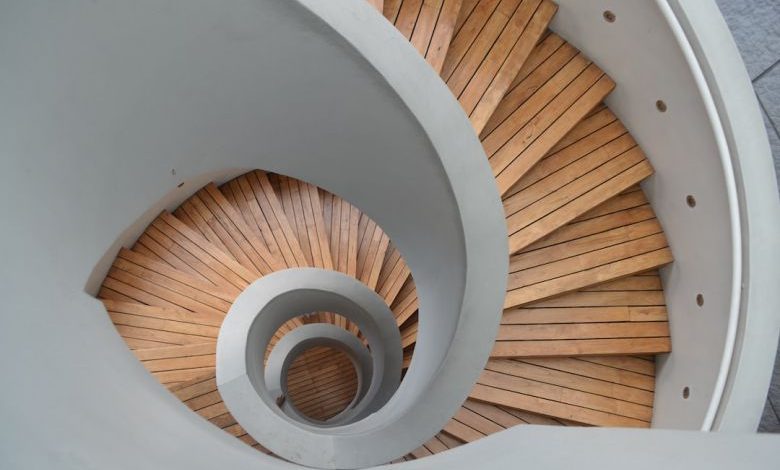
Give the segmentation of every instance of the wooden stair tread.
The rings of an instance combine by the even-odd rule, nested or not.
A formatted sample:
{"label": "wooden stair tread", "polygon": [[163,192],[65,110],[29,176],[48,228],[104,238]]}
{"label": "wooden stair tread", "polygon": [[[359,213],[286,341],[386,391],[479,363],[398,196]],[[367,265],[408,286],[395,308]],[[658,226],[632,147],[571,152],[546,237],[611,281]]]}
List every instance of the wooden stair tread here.
{"label": "wooden stair tread", "polygon": [[[526,66],[534,70],[520,71],[519,76],[524,77],[503,97],[492,118],[481,134],[482,142],[497,180],[500,193],[504,194],[540,160],[594,108],[598,105],[615,86],[614,82],[597,67],[570,45],[551,33],[534,50]],[[552,51],[551,43],[561,45]],[[539,61],[538,55],[547,56],[543,61]]]}
{"label": "wooden stair tread", "polygon": [[547,0],[482,0],[472,8],[464,8],[461,12],[466,18],[459,21],[441,72],[442,77],[459,100],[478,134],[488,121],[533,48],[545,30],[557,8],[555,4]]}
{"label": "wooden stair tread", "polygon": [[491,357],[532,357],[602,355],[619,354],[657,354],[671,352],[671,343],[666,306],[659,276],[656,271],[651,275],[633,276],[577,291],[558,297],[505,310]]}
{"label": "wooden stair tread", "polygon": [[472,399],[516,409],[527,410],[553,417],[587,425],[629,427],[649,427],[652,416],[653,388],[648,382],[653,376],[637,374],[576,358],[540,358],[531,360],[521,359],[491,359],[470,395]]}
{"label": "wooden stair tread", "polygon": [[384,14],[419,52],[436,72],[440,72],[442,67],[455,30],[455,25],[461,5],[461,0],[388,0],[384,5]]}
{"label": "wooden stair tread", "polygon": [[648,204],[598,217],[590,218],[585,214],[585,220],[575,220],[510,258],[510,271],[505,308],[509,308],[660,267],[672,261],[670,250],[662,229]]}
{"label": "wooden stair tread", "polygon": [[578,128],[589,129],[604,124],[589,133],[583,132],[579,139],[547,156],[514,185],[503,199],[509,230],[510,253],[515,253],[545,235],[550,233],[596,206],[619,194],[652,174],[652,168],[644,155],[625,128],[608,109],[604,109],[579,123],[572,132],[577,134]]}
{"label": "wooden stair tread", "polygon": [[[548,0],[368,0],[402,33],[439,74],[459,101],[481,140],[502,196],[509,231],[510,273],[503,317],[491,358],[467,401],[440,433],[398,461],[424,458],[519,424],[582,425],[648,427],[652,416],[655,368],[652,355],[670,351],[668,316],[657,269],[672,260],[663,231],[638,183],[652,174],[652,167],[627,130],[602,102],[615,85],[602,70],[546,27],[558,8]],[[219,326],[235,297],[252,281],[280,269],[307,266],[336,270],[354,277],[376,291],[391,308],[401,333],[404,371],[411,365],[417,337],[419,300],[409,266],[381,228],[352,204],[317,187],[295,179],[255,170],[221,184],[205,186],[170,213],[163,211],[129,249],[121,249],[98,294],[117,330],[144,366],[196,413],[254,448],[269,453],[236,422],[220,398],[215,381],[215,349]],[[323,419],[338,413],[353,397],[357,386],[353,366],[323,349],[304,352],[289,371],[289,393],[298,408]],[[272,337],[272,345],[300,324],[330,322],[363,337],[345,317],[333,312],[318,312],[284,323]]]}

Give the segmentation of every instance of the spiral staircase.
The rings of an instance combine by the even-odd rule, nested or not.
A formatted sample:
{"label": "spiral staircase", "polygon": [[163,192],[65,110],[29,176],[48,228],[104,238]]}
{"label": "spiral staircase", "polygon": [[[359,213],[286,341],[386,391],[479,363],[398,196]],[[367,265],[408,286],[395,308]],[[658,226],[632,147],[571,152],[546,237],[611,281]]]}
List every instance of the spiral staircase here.
{"label": "spiral staircase", "polygon": [[[284,162],[235,169],[180,182],[169,199],[132,223],[138,226],[105,253],[93,275],[94,292],[118,334],[144,368],[194,415],[270,458],[265,464],[289,462],[331,468],[352,468],[422,459],[432,465],[448,465],[430,456],[458,447],[486,453],[482,438],[519,426],[647,428],[655,424],[656,382],[671,379],[657,373],[682,341],[673,325],[711,301],[704,289],[686,309],[666,301],[665,289],[680,281],[673,272],[678,251],[656,213],[655,167],[630,129],[611,108],[608,99],[622,84],[556,31],[557,4],[549,0],[362,0],[383,15],[351,4],[349,15],[394,27],[398,32],[378,31],[385,38],[401,33],[435,74],[419,83],[399,67],[397,80],[409,79],[412,89],[426,90],[436,79],[445,85],[460,107],[429,109],[431,118],[419,117],[424,126],[446,121],[445,145],[429,132],[428,139],[467,162],[446,168],[454,182],[443,184],[406,172],[401,159],[382,163],[400,190],[427,187],[461,197],[461,187],[470,187],[473,204],[454,217],[442,206],[442,220],[429,211],[430,224],[451,231],[447,216],[470,227],[451,246],[464,247],[463,263],[476,274],[441,271],[442,281],[421,266],[428,253],[408,242],[410,235],[398,220],[413,209],[410,200],[384,201],[382,175],[375,178],[377,202],[365,201],[372,189],[368,182],[344,182],[351,168],[334,168],[323,176],[286,171]],[[291,288],[288,308],[297,311],[274,324],[255,352],[252,326],[235,354],[234,326],[242,308],[261,318],[266,306],[244,308],[251,293],[283,284],[285,275],[318,277],[323,270],[341,274],[333,282],[355,282],[388,311],[398,331],[380,338],[375,326],[334,307],[297,306],[306,295]],[[400,409],[398,423],[418,423],[417,430],[390,442],[385,450],[358,450],[361,419],[371,424],[363,439],[384,436],[379,419]],[[462,311],[430,308],[432,292],[448,292],[451,277],[463,285]],[[261,398],[250,402],[224,371],[235,361],[245,361],[247,380]],[[429,415],[414,416],[401,398],[428,393]],[[606,27],[622,20],[620,6],[595,12]],[[309,5],[326,22],[338,13],[332,6]],[[688,401],[699,389],[675,387],[677,400]],[[650,112],[663,116],[674,104],[658,99]],[[437,335],[451,334],[449,349],[433,350]],[[252,423],[259,407],[275,421]],[[684,210],[694,210],[702,201],[688,194]],[[239,44],[247,33],[238,28],[227,35]],[[404,50],[385,64],[413,60]],[[453,390],[435,406],[437,387]],[[503,210],[503,230],[492,218],[497,207]],[[433,247],[437,234],[416,233]],[[374,210],[384,203],[399,219]],[[440,102],[444,86],[422,108]],[[424,388],[414,389],[422,376],[432,377]],[[471,126],[449,124],[449,119],[467,119]],[[471,250],[475,236],[488,248]],[[469,296],[470,289],[483,290],[485,299]],[[386,377],[376,389],[371,373]],[[477,135],[483,151],[468,146]],[[361,35],[344,37],[353,47]],[[495,256],[506,259],[507,275]],[[444,382],[463,370],[458,382]],[[483,223],[468,223],[483,212]],[[500,303],[490,292],[504,292]],[[289,443],[302,435],[300,446]]]}

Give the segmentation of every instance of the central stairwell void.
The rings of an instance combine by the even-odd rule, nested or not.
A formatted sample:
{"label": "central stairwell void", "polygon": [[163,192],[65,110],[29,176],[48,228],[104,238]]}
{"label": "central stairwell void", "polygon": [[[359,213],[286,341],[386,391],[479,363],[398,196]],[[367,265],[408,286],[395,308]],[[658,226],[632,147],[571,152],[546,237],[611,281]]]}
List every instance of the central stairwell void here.
{"label": "central stairwell void", "polygon": [[[422,445],[402,450],[396,460],[417,459],[468,443],[510,427],[528,423],[567,426],[649,427],[653,418],[655,355],[671,352],[668,313],[658,269],[674,261],[664,231],[640,185],[654,170],[629,131],[603,102],[617,85],[598,65],[548,28],[558,8],[549,0],[388,0],[372,2],[440,76],[462,107],[481,142],[504,207],[509,272],[501,317],[490,357],[461,407]],[[400,345],[403,372],[414,365],[420,321],[427,311],[420,309],[416,281],[403,253],[381,226],[351,201],[305,181],[256,168],[230,180],[206,184],[174,210],[161,213],[129,248],[120,250],[98,293],[116,329],[148,371],[198,415],[257,450],[306,465],[350,467],[384,463],[371,456],[352,459],[348,453],[332,461],[303,456],[247,432],[249,424],[235,417],[220,392],[217,337],[238,296],[254,282],[276,272],[308,267],[344,273],[374,291],[391,311]],[[276,347],[297,329],[309,325],[330,325],[356,339],[353,349],[331,348],[340,342],[319,332],[288,356],[276,379],[281,384],[269,406],[293,421],[320,429],[338,429],[336,419],[359,405],[370,377],[361,374],[359,355],[377,355],[380,348],[343,312],[313,308],[281,323],[270,335],[268,346],[257,358],[267,372]],[[392,391],[404,381],[399,370]]]}

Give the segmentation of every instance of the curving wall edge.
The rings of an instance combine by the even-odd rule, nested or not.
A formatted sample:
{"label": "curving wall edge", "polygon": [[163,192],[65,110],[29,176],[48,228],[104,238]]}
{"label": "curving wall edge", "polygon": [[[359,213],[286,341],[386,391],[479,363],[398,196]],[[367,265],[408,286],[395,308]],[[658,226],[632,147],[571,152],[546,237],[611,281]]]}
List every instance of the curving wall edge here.
{"label": "curving wall edge", "polygon": [[[5,107],[0,114],[2,217],[8,222],[0,236],[7,249],[2,267],[4,308],[0,340],[5,377],[1,413],[0,466],[76,468],[189,468],[289,466],[259,454],[197,417],[158,384],[123,345],[100,303],[90,296],[119,246],[131,242],[161,209],[173,207],[209,180],[222,181],[257,166],[306,180],[351,200],[388,232],[410,264],[421,295],[420,345],[408,374],[428,379],[407,381],[387,408],[402,411],[406,421],[383,423],[384,432],[397,433],[407,425],[435,434],[463,399],[487,358],[498,323],[506,277],[506,241],[502,210],[481,146],[455,99],[417,53],[376,11],[362,2],[305,2],[236,0],[227,5],[203,1],[75,2],[63,6],[22,2],[3,4],[0,16],[0,95]],[[344,181],[344,168],[359,179]],[[440,402],[424,412],[425,400]],[[360,52],[349,44],[360,40]]]}

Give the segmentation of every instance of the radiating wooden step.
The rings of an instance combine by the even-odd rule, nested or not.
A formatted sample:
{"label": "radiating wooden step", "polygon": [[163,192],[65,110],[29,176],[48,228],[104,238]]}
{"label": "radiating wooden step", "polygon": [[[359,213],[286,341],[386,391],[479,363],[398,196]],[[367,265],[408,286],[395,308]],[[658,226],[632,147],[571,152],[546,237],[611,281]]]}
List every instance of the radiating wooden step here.
{"label": "radiating wooden step", "polygon": [[396,323],[400,326],[406,322],[418,309],[419,304],[415,286],[410,276],[402,287],[395,300],[391,305],[391,309],[396,317]]}
{"label": "radiating wooden step", "polygon": [[521,410],[511,409],[473,400],[467,400],[452,419],[439,434],[405,457],[405,460],[418,459],[460,446],[514,426],[526,424],[547,425],[576,425],[576,423],[560,419],[552,418]]}
{"label": "radiating wooden step", "polygon": [[131,348],[136,350],[184,345],[198,344],[215,341],[223,315],[193,312],[179,307],[165,307],[145,305],[135,302],[110,299],[103,299],[104,304],[119,333]]}
{"label": "radiating wooden step", "polygon": [[342,411],[353,399],[357,391],[357,376],[352,362],[347,355],[340,351],[330,348],[318,347],[307,350],[295,358],[289,369],[287,377],[288,393],[287,397],[301,413],[315,420],[327,420]]}
{"label": "radiating wooden step", "polygon": [[216,342],[207,342],[209,343],[192,344],[135,350],[136,356],[151,373],[164,385],[171,387],[215,371],[216,363]]}
{"label": "radiating wooden step", "polygon": [[233,179],[222,186],[222,193],[214,187],[207,186],[215,196],[224,195],[225,199],[231,203],[232,209],[229,214],[240,229],[243,223],[256,239],[253,245],[257,244],[264,245],[274,258],[285,267],[295,267],[311,265],[307,260],[293,226],[295,225],[295,219],[288,219],[281,202],[266,173],[256,170]]}
{"label": "radiating wooden step", "polygon": [[440,72],[452,39],[462,0],[386,0],[384,4],[383,13],[412,44],[428,62],[436,72]]}
{"label": "radiating wooden step", "polygon": [[234,436],[251,447],[270,455],[271,453],[251,437],[237,422],[227,409],[220,396],[217,389],[215,373],[211,372],[171,388],[172,393],[196,413],[224,431]]}
{"label": "radiating wooden step", "polygon": [[603,107],[577,125],[553,150],[518,181],[503,198],[509,233],[510,253],[515,253],[540,238],[550,233],[591,209],[633,186],[652,174],[652,167],[635,141],[611,111]]}
{"label": "radiating wooden step", "polygon": [[463,444],[463,442],[444,433],[440,433],[433,437],[427,442],[417,449],[413,451],[402,460],[412,460],[421,458],[455,448]]}
{"label": "radiating wooden step", "polygon": [[456,30],[441,72],[442,77],[460,102],[478,134],[481,132],[551,20],[557,8],[555,4],[547,0],[482,0],[475,4],[471,3],[461,9],[461,16],[456,25]]}
{"label": "radiating wooden step", "polygon": [[[510,272],[504,308],[510,308],[657,268],[672,261],[672,256],[662,229],[644,195],[638,190],[616,197],[514,255],[510,259]],[[622,205],[629,207],[613,212],[608,211]]]}
{"label": "radiating wooden step", "polygon": [[[231,289],[221,289],[211,284],[188,275],[138,253],[125,249],[121,249],[110,270],[103,284],[104,288],[120,294],[126,299],[147,305],[185,309],[193,312],[195,318],[209,315],[214,318],[222,318],[227,312],[235,296]],[[104,297],[118,299],[105,291]]]}
{"label": "radiating wooden step", "polygon": [[379,276],[377,283],[377,292],[385,301],[389,305],[393,304],[406,283],[413,284],[410,280],[411,272],[408,266],[403,259],[399,251],[390,243],[389,243]]}
{"label": "radiating wooden step", "polygon": [[316,186],[285,176],[275,175],[279,188],[279,196],[286,215],[293,231],[297,236],[308,266],[318,267],[324,269],[334,269],[333,260],[330,248],[330,241],[324,216],[319,190]]}
{"label": "radiating wooden step", "polygon": [[481,131],[481,138],[502,195],[506,192],[554,147],[579,122],[606,97],[615,85],[608,76],[573,47],[554,34],[550,34],[536,47],[488,122]]}
{"label": "radiating wooden step", "polygon": [[657,354],[671,352],[671,343],[667,313],[662,286],[657,271],[633,276],[587,288],[568,294],[506,310],[503,315],[498,335],[491,357],[525,357],[645,354]]}
{"label": "radiating wooden step", "polygon": [[654,362],[626,355],[614,357],[572,358],[505,359],[491,359],[470,395],[472,399],[519,410],[527,410],[551,417],[588,425],[627,427],[649,427],[652,416],[654,381]]}

